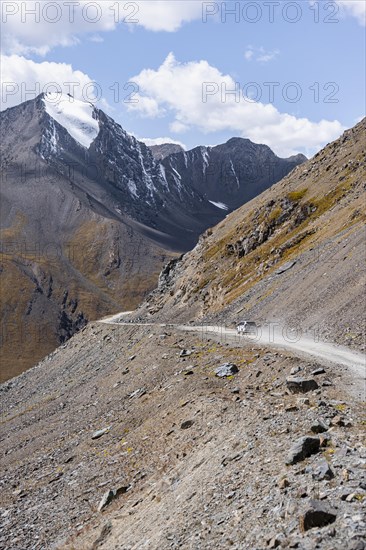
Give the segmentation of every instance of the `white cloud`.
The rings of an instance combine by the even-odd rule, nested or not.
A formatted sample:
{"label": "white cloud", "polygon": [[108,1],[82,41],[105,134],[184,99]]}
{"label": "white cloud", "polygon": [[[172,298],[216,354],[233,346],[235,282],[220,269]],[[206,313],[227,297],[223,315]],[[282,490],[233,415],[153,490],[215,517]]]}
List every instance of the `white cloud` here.
{"label": "white cloud", "polygon": [[181,0],[168,1],[156,0],[143,1],[113,0],[100,0],[91,2],[87,0],[79,0],[44,2],[33,0],[2,0],[0,5],[2,21],[2,48],[4,53],[27,54],[35,53],[45,56],[54,46],[69,46],[78,43],[82,35],[91,34],[95,37],[100,33],[115,30],[119,24],[123,23],[131,27],[138,25],[152,31],[160,31],[173,32],[179,29],[182,24],[201,17],[202,9],[202,2],[198,0],[192,0],[188,2]]}
{"label": "white cloud", "polygon": [[[218,5],[214,3],[204,3],[200,0],[133,0],[95,0],[91,2],[87,0],[57,0],[50,2],[42,2],[35,0],[2,0],[0,4],[2,27],[2,50],[8,54],[14,53],[25,55],[33,53],[44,55],[56,46],[69,46],[78,43],[83,36],[88,34],[95,35],[117,29],[122,24],[131,28],[139,26],[151,31],[175,32],[185,23],[202,18],[203,8],[206,4],[208,10],[216,9]],[[336,0],[343,14],[355,17],[361,24],[365,25],[366,17],[366,0]],[[272,53],[263,53],[262,62],[270,61],[265,57]],[[316,0],[309,0],[313,5]]]}
{"label": "white cloud", "polygon": [[177,31],[183,24],[202,17],[202,1],[200,0],[149,0],[150,1],[137,2],[138,8],[138,12],[135,17],[139,20],[139,24],[148,30],[172,32]]}
{"label": "white cloud", "polygon": [[187,149],[186,145],[178,140],[167,137],[153,138],[144,138],[136,137],[139,141],[144,143],[148,146],[160,145],[165,144],[173,144],[180,145],[183,149]]}
{"label": "white cloud", "polygon": [[99,34],[95,34],[95,35],[90,36],[89,40],[92,42],[97,43],[102,43],[104,42],[104,38],[100,35]]}
{"label": "white cloud", "polygon": [[[198,130],[207,133],[226,131],[269,145],[277,154],[288,156],[300,150],[313,151],[319,149],[326,143],[338,137],[344,130],[340,122],[323,120],[314,123],[306,118],[298,118],[286,113],[280,113],[273,105],[253,101],[243,96],[238,85],[236,95],[228,93],[235,90],[236,84],[230,75],[223,74],[205,60],[182,63],[178,62],[171,52],[157,70],[146,69],[130,79],[139,85],[138,103],[128,105],[129,109],[151,118],[165,114],[174,117],[169,129],[175,133],[182,133],[190,129]],[[146,106],[149,102],[155,107],[150,111]]]}
{"label": "white cloud", "polygon": [[248,48],[245,52],[244,55],[246,60],[250,61],[250,59],[251,61],[254,55],[254,51],[252,49]]}
{"label": "white cloud", "polygon": [[361,24],[365,26],[366,24],[366,0],[336,0],[341,9],[344,13],[352,16],[356,18],[359,22]]}
{"label": "white cloud", "polygon": [[257,61],[266,63],[267,62],[271,61],[276,58],[279,54],[279,50],[273,50],[275,51],[268,52],[264,52],[264,51],[258,55],[257,60]]}
{"label": "white cloud", "polygon": [[[5,109],[11,107],[29,99],[33,99],[43,91],[51,91],[60,90],[66,93],[71,93],[78,99],[93,101],[95,97],[95,91],[92,79],[86,74],[80,71],[73,69],[71,65],[64,63],[47,62],[37,63],[33,61],[17,55],[8,56],[2,55],[1,58],[2,82],[1,109]],[[107,105],[101,97],[101,103],[105,109]]]}
{"label": "white cloud", "polygon": [[280,54],[279,50],[267,51],[262,47],[258,48],[254,48],[253,46],[248,46],[244,54],[245,59],[248,61],[256,60],[254,61],[265,63],[271,61],[276,58]]}
{"label": "white cloud", "polygon": [[[347,16],[355,17],[361,25],[366,26],[366,0],[334,0],[336,4],[338,4],[340,11],[338,14],[329,12],[328,10],[328,14],[331,18],[336,20],[339,19],[339,14],[342,16],[344,17]],[[314,5],[314,4],[318,3],[318,0],[309,0],[310,4]]]}

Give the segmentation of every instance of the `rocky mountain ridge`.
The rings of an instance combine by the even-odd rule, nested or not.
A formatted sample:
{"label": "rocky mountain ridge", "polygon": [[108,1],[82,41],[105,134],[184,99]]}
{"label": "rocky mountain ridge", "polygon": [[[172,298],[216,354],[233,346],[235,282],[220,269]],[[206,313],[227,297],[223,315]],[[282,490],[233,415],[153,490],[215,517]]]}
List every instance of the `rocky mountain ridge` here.
{"label": "rocky mountain ridge", "polygon": [[150,145],[149,148],[152,152],[155,159],[159,161],[163,160],[165,158],[171,154],[176,153],[183,152],[184,150],[182,146],[178,144],[170,143],[162,143],[164,144],[156,145]]}
{"label": "rocky mountain ridge", "polygon": [[162,162],[168,182],[175,183],[184,187],[192,187],[212,203],[221,203],[227,206],[228,211],[234,210],[280,180],[298,165],[304,163],[308,158],[300,154],[288,159],[279,159],[268,146],[253,144],[250,140],[241,138],[231,138],[227,143],[213,147],[197,147],[190,151],[170,154]]}

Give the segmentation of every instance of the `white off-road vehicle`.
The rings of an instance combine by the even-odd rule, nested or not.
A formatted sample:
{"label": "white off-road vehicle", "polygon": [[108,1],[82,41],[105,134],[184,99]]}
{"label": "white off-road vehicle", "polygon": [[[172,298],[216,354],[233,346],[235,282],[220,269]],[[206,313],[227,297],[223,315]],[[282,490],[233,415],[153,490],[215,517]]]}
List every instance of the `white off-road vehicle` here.
{"label": "white off-road vehicle", "polygon": [[241,321],[237,326],[237,333],[240,334],[256,334],[257,332],[257,326],[255,322],[251,321]]}

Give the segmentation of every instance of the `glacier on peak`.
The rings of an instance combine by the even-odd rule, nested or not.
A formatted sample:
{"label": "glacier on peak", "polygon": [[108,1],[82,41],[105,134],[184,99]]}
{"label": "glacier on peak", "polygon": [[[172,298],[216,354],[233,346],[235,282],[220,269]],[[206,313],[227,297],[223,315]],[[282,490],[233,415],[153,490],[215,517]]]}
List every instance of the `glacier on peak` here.
{"label": "glacier on peak", "polygon": [[90,103],[78,100],[67,94],[55,93],[48,93],[44,95],[43,100],[47,114],[67,130],[67,131],[79,144],[88,149],[98,135],[100,130],[98,121],[94,116],[94,106]]}

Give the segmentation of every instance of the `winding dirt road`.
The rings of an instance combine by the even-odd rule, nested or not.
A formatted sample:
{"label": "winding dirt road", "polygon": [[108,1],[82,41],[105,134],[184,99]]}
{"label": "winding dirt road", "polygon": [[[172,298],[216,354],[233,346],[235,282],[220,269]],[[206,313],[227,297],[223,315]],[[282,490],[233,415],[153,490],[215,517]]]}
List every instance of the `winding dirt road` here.
{"label": "winding dirt road", "polygon": [[131,326],[133,324],[140,326],[150,326],[171,327],[181,331],[198,333],[204,338],[212,336],[218,338],[222,342],[246,343],[250,340],[254,344],[266,346],[284,350],[288,349],[300,356],[310,356],[314,358],[321,364],[325,365],[334,364],[345,367],[351,372],[354,379],[358,394],[361,398],[366,396],[366,358],[364,354],[336,344],[318,340],[316,334],[312,336],[299,334],[295,331],[287,330],[277,325],[270,324],[258,327],[257,334],[249,335],[238,335],[235,329],[222,326],[198,325],[186,325],[155,323],[133,323],[123,322],[124,317],[132,312],[123,312],[99,321],[106,324]]}

